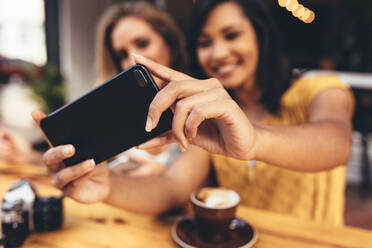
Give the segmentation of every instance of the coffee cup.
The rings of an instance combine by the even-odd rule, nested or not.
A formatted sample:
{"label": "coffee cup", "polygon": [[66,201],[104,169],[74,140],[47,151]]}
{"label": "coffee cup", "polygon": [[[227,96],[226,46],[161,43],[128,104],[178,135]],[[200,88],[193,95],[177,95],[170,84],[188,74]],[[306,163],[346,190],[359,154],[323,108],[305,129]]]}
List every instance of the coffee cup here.
{"label": "coffee cup", "polygon": [[197,227],[200,239],[206,242],[215,243],[225,242],[230,239],[230,226],[232,221],[235,217],[236,209],[240,201],[239,195],[234,191],[230,189],[218,187],[206,187],[195,191],[191,195],[191,201],[193,208]]}

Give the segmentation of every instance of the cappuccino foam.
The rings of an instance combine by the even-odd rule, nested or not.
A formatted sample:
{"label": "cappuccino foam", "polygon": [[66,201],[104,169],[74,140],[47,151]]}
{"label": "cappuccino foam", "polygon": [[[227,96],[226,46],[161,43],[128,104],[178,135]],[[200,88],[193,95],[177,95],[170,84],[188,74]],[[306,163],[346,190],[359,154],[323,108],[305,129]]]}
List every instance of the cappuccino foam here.
{"label": "cappuccino foam", "polygon": [[214,208],[227,207],[233,206],[239,202],[239,196],[235,191],[227,189],[221,188],[204,188],[199,191],[199,192],[196,197],[199,201],[203,203],[206,207]]}

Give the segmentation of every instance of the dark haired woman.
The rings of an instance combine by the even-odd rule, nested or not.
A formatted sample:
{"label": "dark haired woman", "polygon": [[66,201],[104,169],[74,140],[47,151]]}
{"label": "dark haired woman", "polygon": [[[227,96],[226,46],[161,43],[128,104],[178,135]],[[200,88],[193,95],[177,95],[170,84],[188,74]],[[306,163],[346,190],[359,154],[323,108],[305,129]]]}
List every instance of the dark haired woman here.
{"label": "dark haired woman", "polygon": [[[55,173],[54,178],[57,186],[64,189],[66,194],[79,201],[88,202],[103,200],[111,204],[139,212],[158,213],[186,202],[190,193],[204,181],[213,163],[219,185],[235,189],[241,196],[242,204],[298,217],[336,225],[342,224],[345,166],[340,166],[349,160],[351,137],[351,118],[353,110],[353,98],[348,88],[335,77],[327,76],[290,80],[290,69],[272,21],[258,0],[201,0],[195,4],[188,44],[194,76],[212,78],[201,80],[170,69],[138,55],[134,55],[136,62],[146,65],[155,76],[169,82],[157,95],[150,106],[146,130],[150,131],[155,127],[162,112],[175,103],[172,132],[152,140],[141,146],[148,148],[176,140],[185,151],[163,175],[137,179],[118,177],[107,174],[103,179],[100,166],[94,167],[94,163],[87,161],[73,167],[61,169],[60,164],[61,160],[72,155],[74,150],[69,146],[62,146],[50,149],[44,156],[49,171]],[[90,187],[104,194],[87,194]],[[38,121],[43,117],[36,112],[33,118]],[[70,147],[69,156],[62,152]]]}

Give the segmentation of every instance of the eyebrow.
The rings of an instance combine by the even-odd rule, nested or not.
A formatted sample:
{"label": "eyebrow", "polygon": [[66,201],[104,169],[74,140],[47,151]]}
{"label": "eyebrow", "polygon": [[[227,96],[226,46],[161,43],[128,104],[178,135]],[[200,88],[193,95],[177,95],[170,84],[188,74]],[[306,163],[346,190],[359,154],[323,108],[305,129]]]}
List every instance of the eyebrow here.
{"label": "eyebrow", "polygon": [[133,41],[137,42],[138,41],[146,40],[150,40],[149,36],[145,35],[140,35],[142,36],[138,36],[133,39]]}
{"label": "eyebrow", "polygon": [[230,25],[222,29],[222,32],[225,33],[230,31],[234,29],[236,29],[242,27],[238,24],[234,24]]}
{"label": "eyebrow", "polygon": [[[222,33],[226,33],[232,30],[238,29],[241,28],[241,25],[236,23],[232,24],[230,24],[222,29],[221,31]],[[205,36],[207,37],[210,35],[205,34],[207,33],[201,32],[199,37]]]}

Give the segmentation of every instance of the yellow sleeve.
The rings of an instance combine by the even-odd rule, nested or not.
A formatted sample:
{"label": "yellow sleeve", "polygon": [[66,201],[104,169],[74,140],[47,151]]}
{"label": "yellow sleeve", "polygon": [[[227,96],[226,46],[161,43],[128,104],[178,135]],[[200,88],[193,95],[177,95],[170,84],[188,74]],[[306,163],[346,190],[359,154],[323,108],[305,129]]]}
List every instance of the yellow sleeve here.
{"label": "yellow sleeve", "polygon": [[333,88],[341,88],[347,90],[351,95],[354,102],[354,98],[352,92],[348,85],[341,81],[337,75],[319,75],[317,76],[307,77],[301,78],[294,82],[294,83],[287,93],[285,94],[284,99],[285,102],[294,104],[300,104],[303,108],[308,109],[310,105],[316,96],[322,92],[328,89]]}

